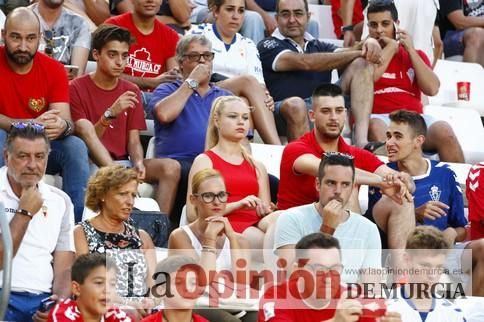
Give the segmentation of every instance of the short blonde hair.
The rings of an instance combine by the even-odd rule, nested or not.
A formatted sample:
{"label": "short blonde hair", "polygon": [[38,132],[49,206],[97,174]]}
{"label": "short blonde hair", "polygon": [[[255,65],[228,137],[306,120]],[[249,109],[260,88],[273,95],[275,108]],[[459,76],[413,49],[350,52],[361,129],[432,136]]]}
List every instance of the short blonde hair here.
{"label": "short blonde hair", "polygon": [[202,170],[195,173],[192,179],[191,186],[192,190],[192,194],[198,193],[201,184],[206,181],[213,178],[221,178],[223,182],[225,180],[224,179],[220,172],[214,169],[210,168],[207,168]]}
{"label": "short blonde hair", "polygon": [[118,188],[123,185],[134,180],[138,182],[137,174],[135,170],[121,165],[113,165],[100,168],[90,179],[87,186],[85,206],[95,212],[101,211],[102,200],[109,190]]}

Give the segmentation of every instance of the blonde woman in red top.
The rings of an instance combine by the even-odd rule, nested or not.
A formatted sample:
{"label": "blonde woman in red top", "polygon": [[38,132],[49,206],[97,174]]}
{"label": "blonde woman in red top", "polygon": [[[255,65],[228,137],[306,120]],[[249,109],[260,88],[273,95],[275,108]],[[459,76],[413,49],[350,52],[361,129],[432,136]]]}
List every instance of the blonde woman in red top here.
{"label": "blonde woman in red top", "polygon": [[[241,233],[249,242],[252,249],[262,249],[264,238],[264,234],[275,220],[276,216],[271,214],[274,209],[270,201],[270,192],[267,172],[263,164],[254,160],[244,147],[243,142],[248,132],[250,109],[245,101],[235,96],[218,97],[213,103],[206,136],[206,152],[200,155],[195,159],[190,172],[188,187],[190,187],[193,175],[202,169],[211,168],[218,170],[224,178],[229,197],[224,216],[227,217],[235,232]],[[187,199],[187,217],[189,222],[195,220],[196,214],[192,205]],[[189,188],[187,195],[190,196],[192,193]]]}

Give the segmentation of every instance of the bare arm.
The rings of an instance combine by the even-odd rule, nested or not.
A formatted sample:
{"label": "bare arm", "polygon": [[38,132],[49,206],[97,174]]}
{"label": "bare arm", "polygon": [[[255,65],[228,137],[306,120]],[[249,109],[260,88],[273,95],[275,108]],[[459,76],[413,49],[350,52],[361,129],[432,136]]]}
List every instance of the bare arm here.
{"label": "bare arm", "polygon": [[74,242],[76,251],[75,255],[78,256],[89,253],[89,249],[87,241],[85,236],[84,231],[81,225],[77,225],[74,229]]}
{"label": "bare arm", "polygon": [[[354,10],[355,0],[342,0],[340,9],[337,14],[341,17],[342,21],[342,26],[346,26],[353,25],[353,14]],[[347,31],[343,33],[344,41],[344,47],[348,47],[352,46],[355,42],[356,38],[355,37],[354,31]]]}
{"label": "bare arm", "polygon": [[191,26],[190,25],[190,18],[192,10],[194,6],[191,2],[191,0],[181,0],[177,1],[171,1],[168,3],[173,16],[180,26],[187,27]]}
{"label": "bare arm", "polygon": [[420,89],[424,94],[429,96],[433,96],[437,94],[440,86],[440,82],[437,76],[433,71],[431,67],[427,65],[418,53],[413,45],[413,41],[410,35],[404,30],[400,30],[398,31],[400,42],[405,49],[409,54],[415,73],[417,82]]}
{"label": "bare arm", "polygon": [[139,130],[130,130],[128,134],[128,142],[127,149],[129,156],[134,168],[138,174],[138,179],[143,180],[146,174],[146,170],[143,162],[144,160],[143,149],[140,141]]}
{"label": "bare arm", "polygon": [[53,266],[54,276],[52,292],[62,298],[68,298],[71,292],[70,289],[71,285],[70,284],[71,280],[70,276],[71,272],[71,268],[75,257],[73,252],[69,251],[55,251],[53,255]]}
{"label": "bare arm", "polygon": [[109,6],[107,1],[103,0],[84,0],[84,2],[86,13],[89,17],[96,25],[100,25],[101,24],[107,19],[110,17]]}
{"label": "bare arm", "polygon": [[[318,172],[319,166],[321,159],[311,154],[304,154],[295,160],[293,167],[293,171],[298,172],[296,173],[304,174],[316,177],[318,176]],[[382,178],[378,175],[367,171],[356,168],[355,171],[355,183],[359,185],[367,185],[378,186],[382,182]]]}
{"label": "bare arm", "polygon": [[124,0],[117,4],[116,9],[119,13],[120,14],[127,12],[131,12],[135,9],[131,0]]}
{"label": "bare arm", "polygon": [[362,50],[346,50],[332,53],[320,53],[302,54],[294,52],[284,52],[277,60],[275,68],[276,71],[325,71],[342,68],[357,58],[362,56]]}
{"label": "bare arm", "polygon": [[79,70],[78,72],[78,76],[80,76],[84,74],[86,67],[89,54],[89,50],[88,48],[78,47],[73,47],[71,58],[71,65],[73,65],[78,66]]}
{"label": "bare arm", "polygon": [[274,17],[270,15],[255,2],[255,0],[245,0],[247,9],[257,12],[262,18],[263,19],[266,30],[269,35],[277,28],[277,24],[275,19]]}
{"label": "bare arm", "polygon": [[[101,167],[113,164],[113,161],[109,153],[96,134],[97,131],[93,125],[89,120],[85,119],[80,119],[75,122],[76,126],[76,133],[85,143],[88,149],[90,157],[96,165]],[[98,124],[95,125],[98,126]]]}
{"label": "bare arm", "polygon": [[443,43],[441,37],[440,30],[438,26],[434,26],[432,34],[433,41],[434,45],[433,52],[434,55],[433,66],[431,67],[435,68],[435,66],[438,60],[442,58],[443,48]]}
{"label": "bare arm", "polygon": [[450,12],[447,16],[448,20],[453,24],[455,28],[460,30],[472,27],[484,27],[484,16],[475,17],[471,16],[465,16],[463,10],[456,10],[452,12]]}
{"label": "bare arm", "polygon": [[376,65],[374,72],[374,81],[376,82],[383,74],[387,69],[391,61],[394,56],[398,51],[399,46],[396,40],[387,37],[383,37],[382,36],[381,41],[385,44],[383,49],[382,50],[382,61],[380,64]]}

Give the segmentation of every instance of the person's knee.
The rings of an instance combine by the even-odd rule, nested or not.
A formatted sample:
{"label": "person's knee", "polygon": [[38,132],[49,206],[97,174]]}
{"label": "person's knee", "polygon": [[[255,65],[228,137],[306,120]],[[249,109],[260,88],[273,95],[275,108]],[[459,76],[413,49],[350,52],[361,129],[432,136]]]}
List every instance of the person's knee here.
{"label": "person's knee", "polygon": [[254,76],[250,75],[240,75],[242,76],[237,76],[237,78],[240,83],[241,87],[243,91],[258,89],[258,88],[262,89],[258,81]]}
{"label": "person's knee", "polygon": [[472,241],[472,256],[474,260],[478,260],[479,261],[484,262],[484,239],[477,239],[479,240]]}
{"label": "person's knee", "polygon": [[370,119],[369,128],[369,133],[375,135],[380,134],[378,133],[386,132],[387,127],[385,123],[385,122],[380,119],[375,118],[371,118],[373,119]]}
{"label": "person's knee", "polygon": [[463,40],[466,48],[471,47],[479,47],[483,45],[484,43],[484,28],[476,27],[472,28],[470,28],[465,31],[464,34]]}
{"label": "person's knee", "polygon": [[179,182],[181,175],[181,166],[179,162],[173,159],[166,158],[164,159],[157,159],[156,161],[158,164],[156,173],[160,181],[168,181]]}
{"label": "person's knee", "polygon": [[447,147],[450,145],[459,145],[458,140],[453,130],[447,122],[443,121],[438,121],[430,126],[428,136],[431,140],[430,144],[437,147]]}
{"label": "person's knee", "polygon": [[283,116],[288,123],[302,123],[306,122],[307,118],[307,111],[306,104],[302,98],[296,97],[292,97],[285,100],[282,104],[281,108],[281,112]]}
{"label": "person's knee", "polygon": [[86,163],[87,167],[88,152],[87,147],[84,141],[80,138],[76,136],[71,135],[61,140],[62,144],[61,146],[62,152],[65,156],[74,162],[79,162]]}

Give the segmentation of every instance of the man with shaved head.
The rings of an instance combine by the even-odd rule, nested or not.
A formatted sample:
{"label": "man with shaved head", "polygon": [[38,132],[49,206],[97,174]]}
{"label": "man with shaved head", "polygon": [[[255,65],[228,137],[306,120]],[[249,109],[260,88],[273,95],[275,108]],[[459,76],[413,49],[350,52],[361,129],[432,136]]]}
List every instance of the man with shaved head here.
{"label": "man with shaved head", "polygon": [[[2,31],[2,38],[5,45],[0,47],[0,148],[4,147],[6,136],[13,123],[33,120],[43,126],[50,141],[51,149],[48,160],[47,169],[47,174],[54,174],[61,173],[63,180],[63,189],[73,201],[76,221],[81,221],[84,199],[84,192],[89,174],[87,152],[86,146],[81,139],[70,135],[73,131],[73,123],[70,117],[68,83],[66,74],[61,64],[38,51],[40,36],[40,23],[34,12],[27,8],[21,7],[12,11],[7,17],[5,27]],[[4,165],[4,160],[0,158],[0,167]]]}

